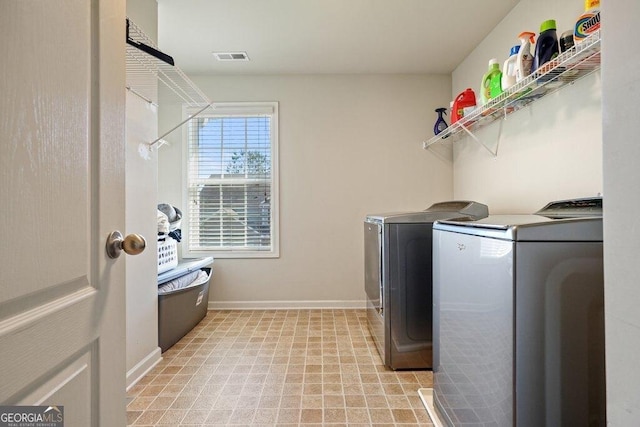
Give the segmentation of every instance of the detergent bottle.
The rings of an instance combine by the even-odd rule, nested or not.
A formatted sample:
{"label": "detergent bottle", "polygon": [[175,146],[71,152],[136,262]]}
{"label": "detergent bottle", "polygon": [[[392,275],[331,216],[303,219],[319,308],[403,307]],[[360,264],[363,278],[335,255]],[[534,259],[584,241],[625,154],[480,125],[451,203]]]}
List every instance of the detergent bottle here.
{"label": "detergent bottle", "polygon": [[501,87],[503,91],[514,85],[516,82],[516,71],[517,57],[520,47],[519,45],[516,45],[511,48],[510,55],[504,63],[502,73]]}
{"label": "detergent bottle", "polygon": [[560,48],[560,52],[562,53],[567,51],[573,47],[575,43],[574,42],[574,34],[573,30],[567,30],[561,34],[559,41]]}
{"label": "detergent bottle", "polygon": [[585,11],[578,19],[575,26],[574,35],[574,40],[575,44],[579,43],[595,32],[600,29],[600,0],[585,0]]}
{"label": "detergent bottle", "polygon": [[451,123],[454,123],[463,117],[468,114],[469,110],[476,106],[476,97],[474,92],[471,88],[467,88],[467,89],[458,95],[453,102],[451,113]]}
{"label": "detergent bottle", "polygon": [[523,32],[517,37],[521,40],[521,44],[517,55],[515,73],[516,71],[516,81],[520,82],[530,74],[532,70],[533,59],[532,46],[535,41],[535,34],[531,32]]}
{"label": "detergent bottle", "polygon": [[534,61],[533,64],[532,71],[538,70],[540,67],[558,56],[559,52],[559,47],[556,29],[556,22],[554,19],[545,21],[541,24],[539,37],[536,44]]}
{"label": "detergent bottle", "polygon": [[486,104],[490,99],[496,97],[502,92],[501,87],[501,78],[502,74],[499,68],[499,64],[497,59],[493,58],[489,61],[488,70],[483,76],[481,84],[481,91],[480,96],[482,105]]}
{"label": "detergent bottle", "polygon": [[[490,79],[490,97],[495,98],[499,96],[503,92],[502,85],[502,73],[499,68],[499,64],[497,64],[497,59],[494,69],[491,74]],[[497,72],[494,71],[497,70]]]}

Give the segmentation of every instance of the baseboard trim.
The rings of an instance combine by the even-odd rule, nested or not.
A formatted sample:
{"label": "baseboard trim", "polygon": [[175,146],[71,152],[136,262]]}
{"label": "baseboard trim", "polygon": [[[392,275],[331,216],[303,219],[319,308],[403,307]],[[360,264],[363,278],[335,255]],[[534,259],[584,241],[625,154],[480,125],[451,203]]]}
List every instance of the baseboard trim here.
{"label": "baseboard trim", "polygon": [[440,419],[434,405],[433,388],[421,388],[417,391],[419,395],[431,421],[435,427],[443,427],[444,425]]}
{"label": "baseboard trim", "polygon": [[274,310],[297,309],[366,309],[366,301],[362,300],[323,300],[319,301],[208,301],[208,310],[237,310],[270,309]]}
{"label": "baseboard trim", "polygon": [[131,369],[127,372],[126,377],[126,385],[127,383],[126,391],[128,391],[141,379],[162,360],[161,351],[160,347],[156,347],[156,348]]}

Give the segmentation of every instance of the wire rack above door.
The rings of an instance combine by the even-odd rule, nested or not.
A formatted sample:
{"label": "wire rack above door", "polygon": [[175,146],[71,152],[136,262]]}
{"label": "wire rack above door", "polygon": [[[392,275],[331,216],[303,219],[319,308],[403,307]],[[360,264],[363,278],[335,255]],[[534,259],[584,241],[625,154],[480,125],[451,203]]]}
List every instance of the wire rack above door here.
{"label": "wire rack above door", "polygon": [[[184,103],[191,107],[207,105],[211,103],[207,96],[193,83],[179,67],[167,63],[132,45],[126,44],[126,60],[127,88],[150,102],[158,103],[158,81],[169,89]],[[135,41],[158,50],[151,39],[132,21],[128,19],[128,37]]]}
{"label": "wire rack above door", "polygon": [[167,93],[173,96],[170,102],[178,102],[187,107],[199,107],[198,112],[179,123],[168,131],[147,145],[151,148],[158,143],[163,142],[163,138],[186,123],[193,117],[212,106],[212,102],[187,76],[180,68],[172,64],[174,59],[160,51],[152,40],[132,21],[127,18],[126,72],[126,82],[128,90],[146,101],[155,105],[159,104],[158,86],[162,85],[169,89]]}

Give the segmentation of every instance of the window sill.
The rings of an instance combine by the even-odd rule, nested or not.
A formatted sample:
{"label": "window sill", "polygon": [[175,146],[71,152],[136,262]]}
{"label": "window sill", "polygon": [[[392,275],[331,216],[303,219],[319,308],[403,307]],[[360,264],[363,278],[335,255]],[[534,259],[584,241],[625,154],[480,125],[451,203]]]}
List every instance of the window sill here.
{"label": "window sill", "polygon": [[217,251],[214,250],[210,251],[197,251],[189,252],[185,251],[182,258],[191,258],[212,257],[215,259],[258,259],[279,258],[279,251],[245,251],[241,250],[235,251]]}

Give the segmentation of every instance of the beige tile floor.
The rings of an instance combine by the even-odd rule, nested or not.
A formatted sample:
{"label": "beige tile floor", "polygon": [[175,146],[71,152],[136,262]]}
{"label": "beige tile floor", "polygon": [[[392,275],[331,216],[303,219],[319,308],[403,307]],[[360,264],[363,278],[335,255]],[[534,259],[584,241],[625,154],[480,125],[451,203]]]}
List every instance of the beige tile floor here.
{"label": "beige tile floor", "polygon": [[342,425],[357,426],[432,425],[417,393],[419,387],[432,387],[432,371],[392,371],[384,368],[367,327],[365,310],[253,310],[249,311],[210,311],[205,319],[179,342],[163,354],[163,360],[128,392],[127,425],[140,426],[164,425],[177,426],[245,425],[283,426],[290,425]]}

